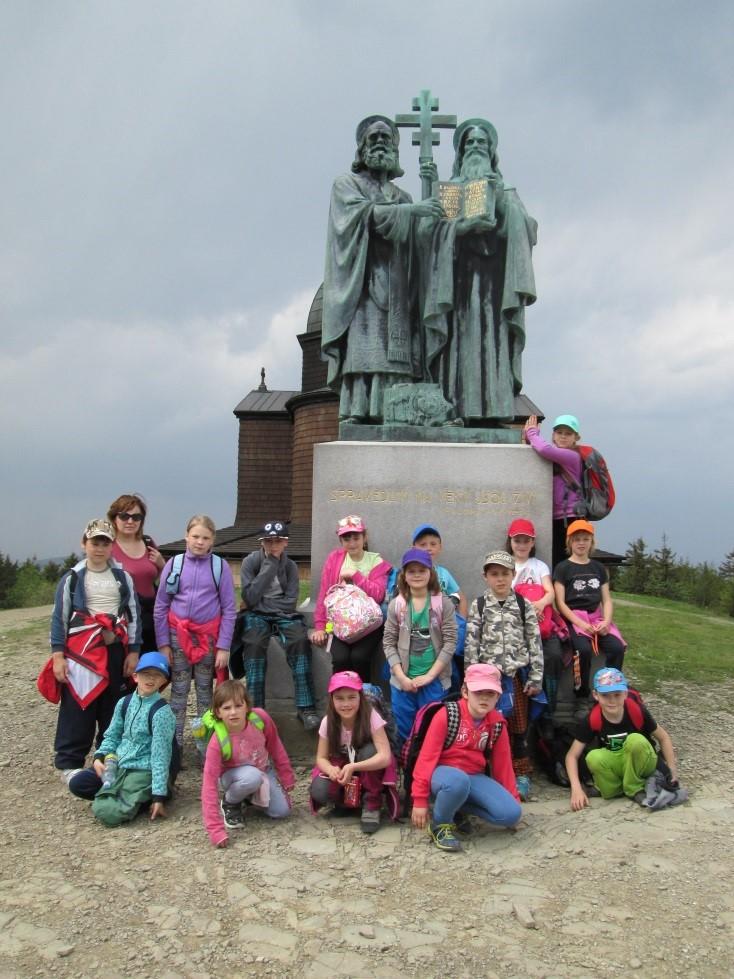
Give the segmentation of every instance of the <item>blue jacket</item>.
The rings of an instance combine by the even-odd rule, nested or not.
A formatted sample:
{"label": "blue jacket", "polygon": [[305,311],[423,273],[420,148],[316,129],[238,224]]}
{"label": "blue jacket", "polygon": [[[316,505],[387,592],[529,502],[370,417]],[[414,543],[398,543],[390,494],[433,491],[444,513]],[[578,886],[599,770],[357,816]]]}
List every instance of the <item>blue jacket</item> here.
{"label": "blue jacket", "polygon": [[[72,571],[66,572],[59,582],[56,591],[50,629],[50,642],[52,652],[65,652],[69,622],[74,610],[87,612],[85,586],[86,560],[82,559],[72,570],[76,575],[76,584],[72,596],[71,587]],[[117,616],[125,614],[128,626],[129,652],[139,652],[141,643],[141,625],[138,600],[131,577],[117,562],[109,561],[109,567],[118,583],[120,591],[120,599]]]}

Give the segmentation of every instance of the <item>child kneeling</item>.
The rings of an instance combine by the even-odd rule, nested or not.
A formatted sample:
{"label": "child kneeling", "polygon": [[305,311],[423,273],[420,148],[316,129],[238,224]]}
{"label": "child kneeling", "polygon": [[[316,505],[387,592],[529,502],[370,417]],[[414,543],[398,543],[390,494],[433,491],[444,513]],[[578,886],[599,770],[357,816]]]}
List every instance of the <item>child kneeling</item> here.
{"label": "child kneeling", "polygon": [[342,671],[332,675],[328,687],[329,698],[327,713],[320,726],[316,761],[310,788],[311,808],[315,812],[330,803],[337,809],[357,809],[361,805],[361,830],[370,835],[379,829],[383,792],[387,794],[392,818],[397,818],[399,806],[396,784],[397,770],[385,729],[386,723],[364,695],[362,680],[355,671]]}
{"label": "child kneeling", "polygon": [[142,807],[150,803],[150,820],[165,816],[164,802],[170,797],[169,780],[175,730],[175,715],[158,692],[170,679],[170,669],[167,659],[157,651],[141,655],[133,675],[138,687],[134,694],[117,702],[111,722],[94,757],[93,768],[101,780],[105,771],[105,756],[117,755],[117,774],[109,786],[103,783],[92,802],[92,810],[96,818],[108,826],[116,826],[135,818]]}
{"label": "child kneeling", "polygon": [[[506,720],[495,708],[502,689],[500,671],[492,664],[475,664],[467,667],[461,693],[458,730],[453,740],[447,746],[448,724],[448,709],[439,710],[430,722],[413,771],[411,792],[413,804],[411,820],[418,829],[428,828],[432,839],[439,849],[455,852],[463,849],[456,835],[457,812],[474,815],[492,824],[510,828],[516,825],[522,814],[513,768]],[[433,797],[433,820],[428,822],[428,797]],[[492,778],[486,774],[491,763]]]}
{"label": "child kneeling", "polygon": [[[201,795],[203,822],[213,845],[224,848],[228,842],[227,829],[241,828],[245,825],[243,805],[246,800],[273,819],[288,816],[292,807],[289,793],[296,782],[289,758],[272,719],[263,709],[252,707],[248,692],[241,680],[228,680],[219,684],[214,692],[211,711],[204,713],[203,724],[212,730],[205,757]],[[219,791],[220,785],[224,792],[220,803]]]}
{"label": "child kneeling", "polygon": [[[622,672],[613,668],[603,668],[595,674],[593,682],[593,696],[598,705],[578,725],[573,742],[566,756],[566,768],[571,785],[571,809],[578,812],[588,805],[588,796],[579,778],[579,761],[588,744],[597,739],[600,746],[588,752],[584,760],[592,776],[596,793],[609,800],[624,795],[641,804],[646,800],[645,783],[658,767],[658,757],[651,741],[652,737],[659,743],[664,760],[669,769],[671,784],[677,785],[676,762],[671,738],[665,729],[658,724],[643,704],[634,704],[640,722],[635,723],[631,707],[627,704],[628,684]],[[598,710],[602,711],[599,723],[592,724],[592,714]]]}

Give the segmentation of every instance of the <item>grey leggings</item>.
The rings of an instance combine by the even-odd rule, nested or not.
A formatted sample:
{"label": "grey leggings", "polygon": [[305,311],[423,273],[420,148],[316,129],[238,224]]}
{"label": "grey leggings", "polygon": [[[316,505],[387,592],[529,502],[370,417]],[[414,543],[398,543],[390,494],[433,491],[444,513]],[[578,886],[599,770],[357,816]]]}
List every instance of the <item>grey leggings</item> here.
{"label": "grey leggings", "polygon": [[196,697],[197,713],[200,717],[211,705],[214,664],[213,643],[209,653],[192,667],[192,665],[181,650],[174,630],[172,630],[170,638],[172,650],[172,672],[170,705],[176,717],[176,740],[182,745],[186,711],[193,669]]}
{"label": "grey leggings", "polygon": [[271,768],[265,773],[253,766],[245,765],[225,770],[219,780],[224,791],[224,798],[227,803],[239,803],[253,795],[259,788],[265,778],[270,782],[270,799],[267,807],[260,807],[264,813],[272,818],[282,818],[290,814],[290,803],[288,797],[278,781],[274,772]]}

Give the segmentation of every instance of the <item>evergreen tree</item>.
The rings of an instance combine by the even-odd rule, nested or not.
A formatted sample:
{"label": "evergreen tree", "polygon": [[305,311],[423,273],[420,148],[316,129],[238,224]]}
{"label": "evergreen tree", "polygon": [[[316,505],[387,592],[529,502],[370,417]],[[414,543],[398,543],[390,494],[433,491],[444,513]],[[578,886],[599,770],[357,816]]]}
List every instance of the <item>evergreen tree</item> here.
{"label": "evergreen tree", "polygon": [[646,544],[641,537],[629,544],[624,557],[624,564],[617,577],[616,588],[635,594],[648,594],[650,571],[650,558],[646,551]]}
{"label": "evergreen tree", "polygon": [[0,608],[6,608],[10,607],[7,603],[9,593],[15,582],[18,572],[18,563],[11,560],[7,555],[3,555],[0,551]]}
{"label": "evergreen tree", "polygon": [[719,567],[718,572],[721,577],[728,581],[734,581],[734,550],[728,553]]}
{"label": "evergreen tree", "polygon": [[661,544],[653,553],[651,559],[650,593],[657,596],[669,598],[675,598],[679,597],[676,578],[676,555],[668,544],[667,534],[663,534]]}

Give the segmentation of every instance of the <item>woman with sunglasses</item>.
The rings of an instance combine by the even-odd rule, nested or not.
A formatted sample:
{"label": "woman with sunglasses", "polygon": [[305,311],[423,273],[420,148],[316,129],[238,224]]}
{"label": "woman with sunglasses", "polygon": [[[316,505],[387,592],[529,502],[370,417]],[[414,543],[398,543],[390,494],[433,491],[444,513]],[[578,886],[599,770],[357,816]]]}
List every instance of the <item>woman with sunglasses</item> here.
{"label": "woman with sunglasses", "polygon": [[[353,583],[379,604],[383,601],[391,565],[377,553],[366,550],[367,542],[367,530],[360,516],[350,515],[338,521],[337,530],[340,546],[329,554],[322,570],[319,592],[314,613],[314,630],[311,635],[311,641],[317,645],[325,645],[329,637],[326,628],[327,618],[325,604],[326,594],[331,586],[338,583]],[[383,626],[352,643],[348,643],[331,634],[330,650],[332,662],[332,672],[354,670],[364,682],[370,683],[373,657],[381,645]]]}
{"label": "woman with sunglasses", "polygon": [[165,563],[152,538],[143,533],[147,507],[142,497],[135,494],[122,494],[109,506],[108,518],[117,532],[112,548],[112,556],[132,578],[140,606],[142,629],[142,652],[157,650],[153,620],[153,610],[156,592],[155,583]]}

